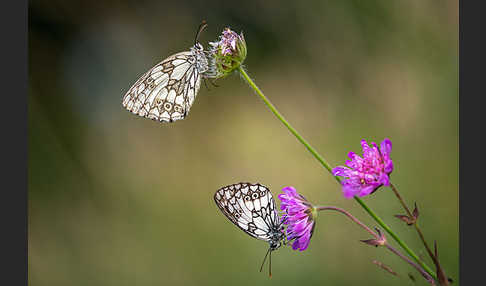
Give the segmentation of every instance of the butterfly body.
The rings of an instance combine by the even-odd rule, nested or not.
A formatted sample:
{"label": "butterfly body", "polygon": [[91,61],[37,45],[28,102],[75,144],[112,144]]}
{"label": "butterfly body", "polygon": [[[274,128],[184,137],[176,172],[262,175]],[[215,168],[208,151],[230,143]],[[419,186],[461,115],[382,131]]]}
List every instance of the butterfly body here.
{"label": "butterfly body", "polygon": [[269,251],[273,251],[279,248],[283,243],[285,236],[282,223],[277,212],[275,201],[269,189],[260,184],[242,183],[227,186],[220,189],[214,194],[214,199],[218,207],[228,219],[246,233],[255,238],[269,242],[270,247]]}

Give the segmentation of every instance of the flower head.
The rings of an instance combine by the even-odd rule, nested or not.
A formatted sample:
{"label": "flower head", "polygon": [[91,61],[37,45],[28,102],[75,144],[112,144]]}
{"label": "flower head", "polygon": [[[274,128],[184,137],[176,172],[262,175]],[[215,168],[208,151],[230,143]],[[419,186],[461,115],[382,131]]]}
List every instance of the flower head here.
{"label": "flower head", "polygon": [[225,28],[222,33],[222,34],[217,42],[210,42],[211,48],[210,52],[215,62],[216,69],[218,74],[215,78],[220,78],[226,76],[236,69],[242,64],[246,57],[247,52],[246,43],[242,33],[238,34],[229,28]]}
{"label": "flower head", "polygon": [[379,150],[376,143],[372,142],[370,147],[366,140],[361,140],[362,150],[363,148],[363,158],[353,152],[349,152],[348,156],[351,160],[345,161],[348,167],[340,166],[333,169],[333,175],[337,176],[348,177],[342,181],[343,193],[346,198],[351,198],[356,195],[362,197],[370,194],[377,190],[381,185],[390,186],[390,181],[389,176],[393,170],[393,163],[390,158],[390,154],[392,147],[391,141],[386,137],[381,143]]}
{"label": "flower head", "polygon": [[236,51],[236,43],[240,36],[236,33],[228,28],[225,28],[223,32],[221,37],[220,44],[222,50],[222,54],[225,55],[231,55],[238,51]]}
{"label": "flower head", "polygon": [[292,187],[286,187],[282,189],[283,193],[277,196],[281,201],[281,210],[285,211],[283,218],[283,223],[288,225],[286,231],[287,239],[289,242],[293,240],[292,248],[295,250],[299,249],[301,251],[307,249],[315,227],[315,219],[317,212],[312,204],[310,203]]}

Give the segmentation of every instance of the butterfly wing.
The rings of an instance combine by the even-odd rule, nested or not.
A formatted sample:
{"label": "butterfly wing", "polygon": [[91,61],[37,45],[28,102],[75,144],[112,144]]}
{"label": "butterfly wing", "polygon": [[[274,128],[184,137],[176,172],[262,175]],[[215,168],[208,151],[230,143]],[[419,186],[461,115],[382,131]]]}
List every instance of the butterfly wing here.
{"label": "butterfly wing", "polygon": [[219,208],[225,215],[228,219],[245,232],[255,238],[267,241],[272,240],[272,231],[274,231],[276,226],[280,226],[280,220],[276,210],[276,205],[270,190],[261,184],[240,183],[230,185],[222,188],[217,191],[214,196],[214,200]]}
{"label": "butterfly wing", "polygon": [[199,90],[200,86],[201,77],[196,67],[196,60],[192,52],[186,51],[171,56],[154,66],[149,71],[142,75],[123,97],[122,104],[125,108],[133,113],[143,117],[163,122],[172,122],[185,118],[191,107]]}

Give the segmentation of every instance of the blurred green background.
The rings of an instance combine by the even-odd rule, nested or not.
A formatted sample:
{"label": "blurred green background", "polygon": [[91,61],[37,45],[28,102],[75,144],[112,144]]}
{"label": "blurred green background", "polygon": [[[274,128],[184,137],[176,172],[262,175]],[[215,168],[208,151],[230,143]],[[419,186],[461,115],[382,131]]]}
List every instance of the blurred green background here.
{"label": "blurred green background", "polygon": [[[206,19],[210,24],[199,40],[205,45],[215,40],[226,25],[244,33],[248,46],[246,66],[250,75],[295,128],[334,166],[343,164],[349,151],[361,153],[360,142],[362,138],[379,143],[385,136],[392,140],[395,169],[391,177],[409,204],[418,203],[421,215],[420,223],[429,242],[437,239],[441,262],[449,276],[459,284],[458,157],[458,1],[181,1],[29,1],[29,263],[29,285],[357,285],[426,285],[417,272],[384,249],[369,247],[358,241],[370,236],[338,213],[321,213],[309,248],[302,253],[283,247],[273,254],[273,278],[257,271],[269,245],[246,235],[227,220],[214,204],[213,194],[220,187],[240,181],[259,182],[269,187],[275,195],[285,186],[292,185],[314,203],[343,207],[371,226],[376,225],[355,201],[344,199],[338,184],[284,127],[236,74],[218,82],[219,87],[202,87],[187,119],[171,124],[163,124],[133,115],[121,106],[122,96],[141,74],[169,55],[190,48],[200,21]],[[365,200],[429,265],[433,266],[415,232],[392,216],[404,213],[389,188],[383,188]],[[400,276],[392,276],[371,262],[376,259],[393,268]],[[416,277],[415,283],[408,278],[408,272]]]}

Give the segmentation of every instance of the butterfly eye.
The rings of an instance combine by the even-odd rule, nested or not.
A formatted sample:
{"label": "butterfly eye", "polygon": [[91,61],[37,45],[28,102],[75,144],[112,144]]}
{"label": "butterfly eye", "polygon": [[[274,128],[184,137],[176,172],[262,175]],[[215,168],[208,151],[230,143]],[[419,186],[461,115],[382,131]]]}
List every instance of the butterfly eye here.
{"label": "butterfly eye", "polygon": [[253,193],[252,196],[253,199],[257,199],[259,197],[258,193]]}
{"label": "butterfly eye", "polygon": [[246,200],[244,201],[250,201],[251,199],[251,197],[247,195],[247,197],[246,195],[244,199]]}

